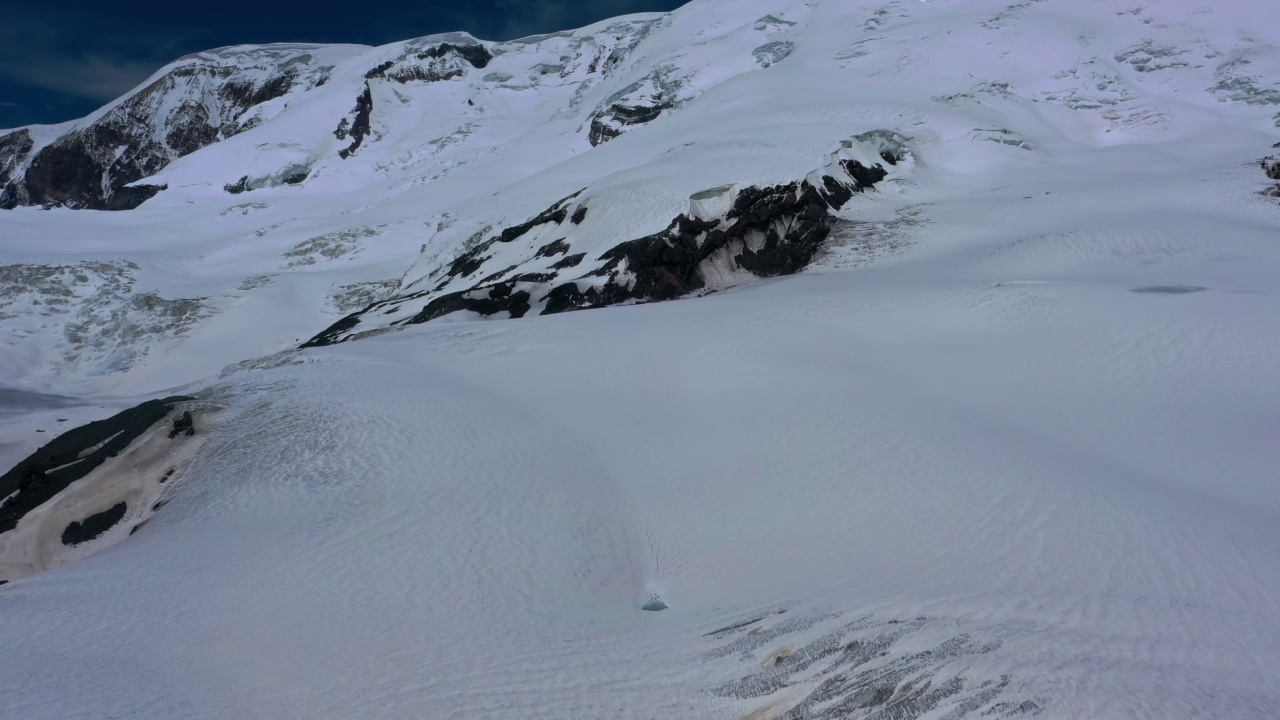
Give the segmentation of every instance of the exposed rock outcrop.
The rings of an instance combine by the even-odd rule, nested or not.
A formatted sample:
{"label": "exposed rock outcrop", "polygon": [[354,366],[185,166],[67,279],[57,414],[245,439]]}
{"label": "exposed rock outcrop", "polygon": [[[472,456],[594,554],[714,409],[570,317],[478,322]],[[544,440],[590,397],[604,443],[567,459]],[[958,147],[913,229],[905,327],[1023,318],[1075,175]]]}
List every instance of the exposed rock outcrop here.
{"label": "exposed rock outcrop", "polygon": [[249,179],[247,175],[241,177],[238,181],[224,185],[223,190],[230,194],[240,194],[249,190]]}
{"label": "exposed rock outcrop", "polygon": [[462,77],[470,69],[484,69],[493,58],[493,54],[483,45],[477,42],[468,44],[444,42],[429,46],[397,60],[388,60],[367,71],[364,79],[389,79],[403,84],[416,81],[425,82],[440,82]]}
{"label": "exposed rock outcrop", "polygon": [[1280,180],[1280,159],[1268,156],[1261,161],[1260,165],[1267,177],[1274,180]]}
{"label": "exposed rock outcrop", "polygon": [[189,410],[185,410],[172,424],[172,428],[168,435],[171,439],[180,435],[193,436],[195,433],[193,416]]}
{"label": "exposed rock outcrop", "polygon": [[594,147],[622,135],[628,127],[646,124],[660,116],[662,112],[672,107],[670,103],[661,102],[648,105],[629,105],[616,102],[591,118],[589,141]]}
{"label": "exposed rock outcrop", "polygon": [[672,68],[660,67],[648,76],[613,95],[591,117],[588,139],[594,147],[619,136],[632,127],[647,124],[674,107],[681,88],[681,81],[675,77]]}
{"label": "exposed rock outcrop", "polygon": [[766,68],[778,63],[787,58],[794,50],[794,43],[789,41],[774,41],[761,46],[752,51],[753,56],[758,64],[762,67]]}
{"label": "exposed rock outcrop", "polygon": [[371,115],[373,108],[373,101],[370,87],[366,81],[363,93],[357,98],[355,106],[352,111],[353,119],[349,122],[345,117],[335,132],[335,137],[342,140],[351,137],[352,143],[338,153],[344,159],[348,158],[360,147],[371,128]]}
{"label": "exposed rock outcrop", "polygon": [[173,396],[164,399],[148,401],[103,420],[92,422],[66,432],[45,445],[0,477],[0,497],[8,498],[0,505],[0,534],[12,530],[23,516],[51,499],[74,482],[84,477],[108,459],[115,456],[146,431],[169,415],[177,404],[193,400],[184,396]]}
{"label": "exposed rock outcrop", "polygon": [[[1260,161],[1260,167],[1268,178],[1274,180],[1280,180],[1280,159],[1269,156]],[[1261,194],[1270,197],[1280,197],[1280,182],[1264,189]]]}
{"label": "exposed rock outcrop", "polygon": [[[573,237],[586,216],[584,190],[562,199],[531,219],[467,244],[462,252],[439,269],[434,288],[399,294],[345,317],[306,342],[303,347],[319,346],[350,339],[364,332],[402,325],[428,322],[459,311],[515,318],[632,303],[668,300],[716,291],[762,278],[797,273],[806,267],[825,243],[838,219],[837,214],[854,196],[878,184],[909,155],[905,137],[890,131],[875,131],[844,142],[821,169],[791,183],[763,187],[727,185],[696,193],[689,200],[688,211],[675,217],[663,231],[615,244],[592,260],[583,252],[573,253]],[[526,260],[510,264],[514,256],[527,252]],[[416,313],[406,309],[422,302]]]}
{"label": "exposed rock outcrop", "polygon": [[61,540],[63,544],[68,546],[81,544],[97,538],[113,527],[123,519],[128,509],[127,503],[121,502],[108,509],[90,516],[81,521],[74,521],[67,526],[62,534]]}
{"label": "exposed rock outcrop", "polygon": [[87,124],[73,124],[65,134],[38,144],[26,128],[0,136],[0,208],[34,205],[106,210],[133,209],[165,188],[136,182],[157,172],[176,159],[252,127],[257,120],[248,111],[297,89],[312,87],[323,82],[327,68],[317,67],[306,46],[270,46],[211,51],[177,61],[170,69]]}
{"label": "exposed rock outcrop", "polygon": [[463,45],[450,43],[441,43],[424,51],[417,56],[420,59],[431,59],[447,57],[451,55],[455,55],[471,64],[474,68],[481,69],[486,67],[493,57],[492,53],[482,45],[476,44],[467,44]]}
{"label": "exposed rock outcrop", "polygon": [[7,188],[12,180],[21,174],[23,160],[29,156],[34,145],[33,139],[28,129],[23,128],[9,133],[0,137],[0,188]]}

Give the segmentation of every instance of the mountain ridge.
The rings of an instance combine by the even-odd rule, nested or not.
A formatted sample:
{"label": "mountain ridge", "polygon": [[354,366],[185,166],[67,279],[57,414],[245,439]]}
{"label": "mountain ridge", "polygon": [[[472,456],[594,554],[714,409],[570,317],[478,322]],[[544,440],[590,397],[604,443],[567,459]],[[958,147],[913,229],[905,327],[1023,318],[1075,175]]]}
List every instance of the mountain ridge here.
{"label": "mountain ridge", "polygon": [[[479,40],[463,32],[439,33],[380,46],[296,43],[232,45],[189,54],[169,63],[136,88],[84,118],[59,124],[0,130],[0,210],[25,205],[105,210],[131,210],[160,192],[164,185],[137,183],[177,159],[252,128],[274,109],[263,107],[290,94],[297,95],[324,85],[337,64],[354,55],[399,54],[365,70],[365,80],[386,79],[401,83],[455,80],[465,72],[447,57],[452,54],[466,60],[466,47],[506,52],[526,45],[572,37],[577,30],[497,42]],[[351,134],[352,144],[338,153],[344,159],[357,149],[368,127],[359,127],[362,98],[358,95],[352,115],[333,119],[339,140]],[[645,14],[605,20],[610,27],[656,20],[663,15]],[[613,64],[596,57],[591,73]],[[472,69],[483,69],[488,60],[469,63]]]}
{"label": "mountain ridge", "polygon": [[[671,13],[625,16],[569,31],[498,43],[452,32],[376,46],[291,44],[221,48],[180,58],[138,89],[80,121],[0,135],[0,185],[11,209],[1,213],[13,248],[30,232],[67,238],[62,257],[77,256],[75,208],[135,207],[101,223],[146,238],[160,228],[191,243],[154,242],[178,258],[179,277],[147,257],[94,256],[89,264],[46,263],[37,252],[9,267],[15,308],[32,301],[49,323],[39,330],[0,318],[15,335],[64,351],[23,351],[16,363],[41,377],[95,367],[103,379],[146,366],[150,342],[183,344],[203,327],[228,321],[277,282],[304,287],[312,309],[285,323],[289,329],[236,357],[229,348],[208,354],[209,361],[233,364],[303,343],[338,322],[382,302],[383,309],[361,316],[359,334],[400,326],[439,298],[520,277],[534,286],[497,290],[541,296],[567,281],[564,306],[592,305],[602,258],[620,244],[659,234],[692,209],[691,196],[725,186],[759,189],[801,182],[852,136],[893,133],[911,145],[910,166],[894,167],[879,157],[876,141],[859,150],[863,167],[883,166],[889,178],[845,207],[814,259],[863,265],[854,248],[867,241],[898,253],[928,220],[925,199],[972,176],[1170,143],[1191,135],[1253,133],[1255,149],[1232,162],[1256,162],[1273,142],[1279,109],[1265,75],[1279,55],[1274,37],[1241,31],[1248,4],[1227,5],[1207,14],[1164,1],[1132,12],[1116,3],[1066,7],[1052,2],[834,5],[717,0],[692,3]],[[534,218],[573,192],[590,215],[519,257],[496,256],[475,278],[423,295],[482,242]],[[782,268],[745,271],[739,253],[716,276],[746,282]],[[689,278],[680,282],[692,295],[728,287]],[[539,247],[562,240],[565,252],[537,258]],[[198,228],[168,220],[192,211],[202,218]],[[223,281],[143,279],[204,276],[215,267]],[[1033,52],[1037,64],[1010,64],[1006,56]],[[22,202],[56,209],[38,220]],[[615,300],[634,303],[645,295],[627,290]],[[127,125],[134,108],[145,121]]]}

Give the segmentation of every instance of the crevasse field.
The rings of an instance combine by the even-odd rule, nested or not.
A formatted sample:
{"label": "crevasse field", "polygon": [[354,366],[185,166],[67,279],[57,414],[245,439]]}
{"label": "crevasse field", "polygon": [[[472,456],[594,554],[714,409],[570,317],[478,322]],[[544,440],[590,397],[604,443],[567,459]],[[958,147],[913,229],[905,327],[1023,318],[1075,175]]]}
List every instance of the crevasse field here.
{"label": "crevasse field", "polygon": [[[181,63],[306,56],[329,67],[328,82],[258,106],[256,126],[176,160],[146,181],[168,187],[136,209],[116,212],[20,207],[0,214],[0,466],[12,466],[60,431],[165,394],[196,396],[198,435],[181,450],[176,481],[143,487],[118,468],[68,489],[82,509],[132,491],[160,501],[89,544],[63,548],[33,513],[0,547],[0,717],[39,718],[1273,718],[1280,708],[1280,206],[1259,163],[1280,139],[1280,10],[1265,2],[988,1],[697,0],[668,15],[629,16],[568,33],[493,44],[490,66],[438,82],[369,79],[370,68],[412,57],[439,37],[381,46],[269,46],[218,50]],[[872,130],[900,133],[906,152],[881,181],[839,208],[831,235],[800,274],[760,279],[736,267],[704,266],[699,296],[539,316],[515,318],[460,309],[419,324],[397,324],[433,296],[414,296],[485,236],[527,221],[574,192],[590,211],[580,224],[536,231],[594,259],[623,241],[661,231],[705,189],[786,184],[806,178],[836,154],[876,159]],[[599,145],[588,140],[592,112],[620,101],[670,106]],[[370,133],[348,158],[334,128],[366,86],[373,100]],[[295,349],[346,314],[386,301],[346,343]],[[495,245],[484,269],[547,267],[516,241]],[[603,76],[587,67],[596,52],[619,58]],[[92,121],[31,131],[40,143]],[[235,195],[223,189],[243,176],[259,186]],[[306,170],[301,186],[271,179]]]}

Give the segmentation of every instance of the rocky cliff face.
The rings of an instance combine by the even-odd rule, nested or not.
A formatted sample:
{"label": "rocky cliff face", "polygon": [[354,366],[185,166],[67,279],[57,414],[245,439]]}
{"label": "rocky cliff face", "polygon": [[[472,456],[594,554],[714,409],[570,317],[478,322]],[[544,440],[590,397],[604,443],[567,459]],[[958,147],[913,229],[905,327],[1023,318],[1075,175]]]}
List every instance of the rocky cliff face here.
{"label": "rocky cliff face", "polygon": [[0,137],[0,208],[35,205],[106,210],[131,209],[159,192],[159,186],[132,184],[164,168],[175,159],[255,126],[268,113],[267,105],[291,93],[323,84],[331,68],[317,61],[311,46],[282,45],[278,46],[233,48],[202,53],[175,62],[150,82],[98,114],[76,123],[44,144],[36,142],[30,129],[18,129]]}
{"label": "rocky cliff face", "polygon": [[394,327],[429,322],[457,312],[512,318],[696,296],[745,284],[760,278],[794,274],[808,266],[842,218],[841,212],[854,195],[871,189],[912,158],[907,138],[896,132],[878,129],[846,141],[817,169],[800,180],[766,187],[730,185],[703,190],[690,197],[687,211],[673,218],[666,228],[654,234],[623,240],[593,257],[579,246],[589,245],[594,233],[581,230],[595,200],[586,189],[562,199],[527,221],[504,228],[473,245],[426,278],[435,285],[429,289],[410,289],[346,316],[305,343],[302,347],[324,346]]}
{"label": "rocky cliff face", "polygon": [[[1267,177],[1272,180],[1280,180],[1280,158],[1269,156],[1259,162],[1261,168]],[[1265,188],[1262,192],[1263,195],[1271,197],[1280,197],[1280,182]],[[1276,144],[1280,147],[1280,142]]]}

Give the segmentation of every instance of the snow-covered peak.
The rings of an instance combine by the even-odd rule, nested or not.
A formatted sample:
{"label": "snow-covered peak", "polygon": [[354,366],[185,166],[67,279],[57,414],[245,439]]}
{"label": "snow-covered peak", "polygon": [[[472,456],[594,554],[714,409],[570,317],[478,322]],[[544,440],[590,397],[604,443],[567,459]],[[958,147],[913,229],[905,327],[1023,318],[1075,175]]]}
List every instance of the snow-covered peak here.
{"label": "snow-covered peak", "polygon": [[0,186],[0,208],[21,205],[63,205],[74,208],[125,209],[135,207],[158,191],[158,186],[129,187],[178,158],[258,125],[289,102],[285,97],[323,85],[335,63],[357,51],[359,46],[283,45],[229,47],[190,55],[165,66],[137,88],[82,120],[51,127],[18,129],[0,137]]}
{"label": "snow-covered peak", "polygon": [[[372,47],[287,44],[220,48],[177,60],[137,90],[82,121],[57,129],[33,128],[0,136],[0,180],[7,203],[134,209],[106,222],[128,237],[156,237],[154,249],[228,279],[166,290],[165,299],[203,299],[175,328],[220,314],[218,298],[256,296],[259,278],[306,277],[314,308],[257,348],[288,348],[376,302],[397,310],[365,315],[350,335],[396,327],[444,296],[519,286],[538,297],[570,281],[583,294],[616,270],[615,284],[630,277],[604,253],[679,228],[681,216],[702,222],[726,217],[743,192],[856,183],[840,162],[886,171],[886,180],[831,214],[833,239],[843,237],[847,223],[886,222],[916,196],[983,183],[1027,169],[1101,168],[1116,157],[1137,171],[1143,147],[1159,158],[1202,157],[1254,167],[1276,139],[1280,110],[1280,37],[1265,20],[1277,12],[1240,1],[1204,9],[1166,1],[1131,7],[1117,1],[817,2],[798,4],[779,0],[698,0],[671,13],[624,16],[568,31],[498,43],[450,32]],[[702,292],[778,271],[710,260],[680,286]],[[18,211],[6,240],[14,248],[28,235],[77,237],[75,221],[56,213],[37,223]],[[586,207],[581,223],[556,222],[478,255],[475,249],[550,212],[571,195],[570,216]],[[59,372],[113,373],[136,365],[81,352],[56,364]],[[206,356],[210,364],[245,359],[229,348]],[[115,263],[101,278],[139,274]],[[813,258],[844,258],[827,243]],[[636,301],[650,296],[633,288],[615,297]],[[126,283],[139,295],[164,287]],[[911,159],[896,167],[882,153]]]}
{"label": "snow-covered peak", "polygon": [[[1116,1],[1072,6],[1047,0],[1009,5],[993,0],[962,3],[788,3],[763,0],[707,0],[689,4],[673,13],[625,16],[571,31],[498,42],[481,41],[466,33],[443,33],[376,47],[293,44],[233,46],[193,54],[169,64],[136,90],[82,120],[54,127],[20,129],[0,138],[0,177],[5,205],[35,204],[109,208],[134,207],[161,187],[259,189],[304,177],[401,177],[411,185],[438,179],[469,159],[507,150],[551,123],[559,125],[554,151],[569,157],[660,118],[680,114],[705,95],[751,97],[743,82],[764,88],[781,103],[807,105],[795,95],[854,92],[865,109],[879,104],[890,115],[875,128],[915,121],[896,98],[950,106],[980,125],[966,129],[1017,146],[1045,125],[1073,142],[1102,145],[1185,131],[1219,115],[1218,103],[1255,108],[1280,123],[1275,41],[1247,2],[1202,9],[1164,1],[1132,9]],[[167,169],[176,159],[250,130],[237,146]],[[70,164],[93,169],[73,173]]]}

